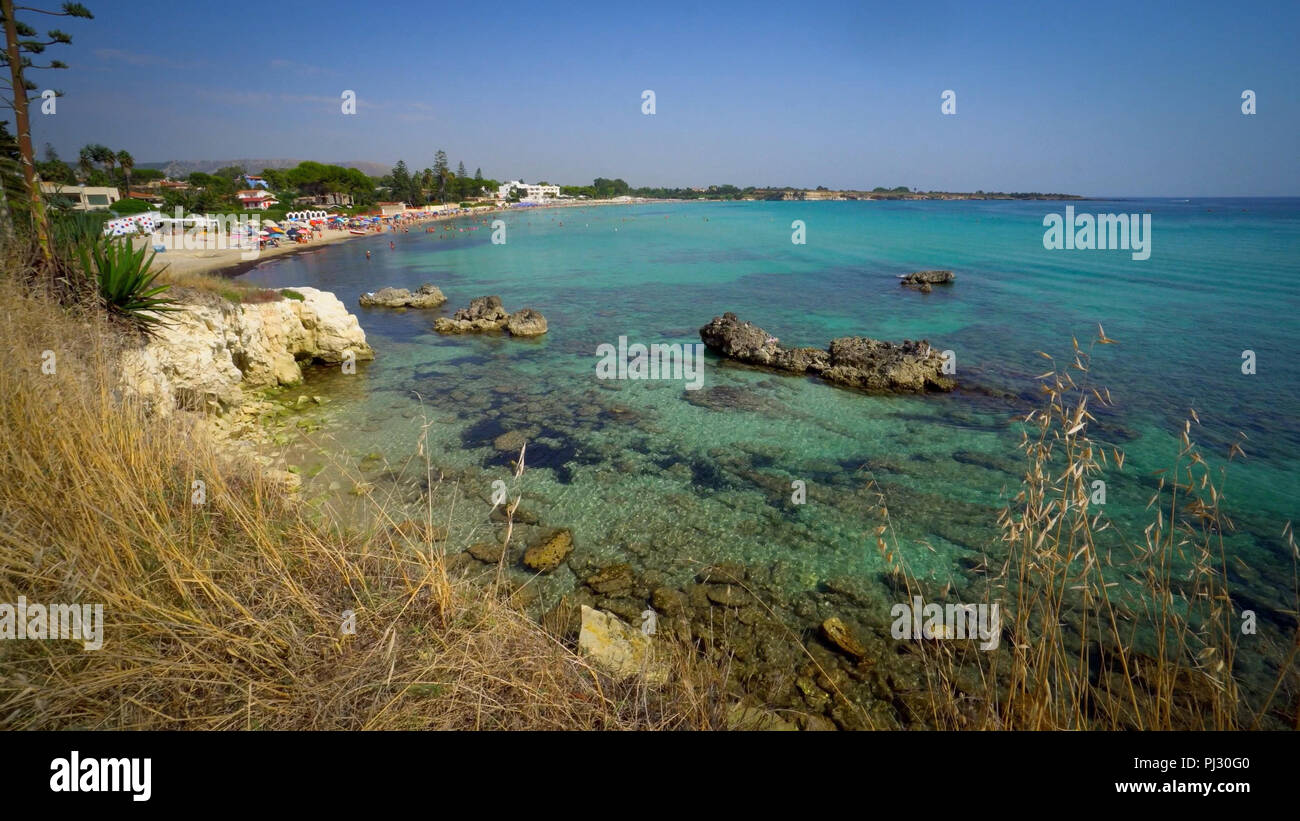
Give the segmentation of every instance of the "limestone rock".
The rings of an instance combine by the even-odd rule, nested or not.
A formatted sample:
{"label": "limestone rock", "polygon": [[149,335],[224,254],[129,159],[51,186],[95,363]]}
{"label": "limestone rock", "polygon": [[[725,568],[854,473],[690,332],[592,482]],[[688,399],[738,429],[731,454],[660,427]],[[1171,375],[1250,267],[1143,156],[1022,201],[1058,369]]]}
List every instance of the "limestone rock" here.
{"label": "limestone rock", "polygon": [[880,392],[901,392],[946,391],[955,388],[955,381],[943,373],[944,357],[924,340],[915,342],[907,340],[899,344],[862,337],[844,337],[833,340],[827,350],[782,347],[776,338],[760,327],[740,320],[734,313],[729,312],[712,320],[700,329],[700,336],[707,347],[725,356],[746,363],[795,374],[813,373],[830,382],[864,390]]}
{"label": "limestone rock", "polygon": [[441,317],[435,320],[434,327],[437,332],[445,334],[508,331],[511,335],[524,337],[541,335],[547,333],[547,322],[543,315],[531,308],[525,308],[512,314],[508,313],[503,306],[500,297],[494,295],[473,299],[468,308],[458,309],[451,318]]}
{"label": "limestone rock", "polygon": [[592,661],[595,667],[615,678],[626,678],[643,673],[651,684],[661,684],[667,680],[667,666],[654,658],[653,641],[638,629],[622,621],[612,614],[582,605],[578,645],[580,652]]}
{"label": "limestone rock", "polygon": [[548,533],[535,544],[527,549],[523,558],[524,564],[532,570],[540,572],[550,572],[557,568],[566,559],[573,549],[573,541],[571,531],[564,529],[557,529]]}
{"label": "limestone rock", "polygon": [[469,547],[468,552],[476,559],[484,563],[494,564],[500,561],[505,550],[502,544],[494,542],[482,542],[473,544]]}
{"label": "limestone rock", "polygon": [[728,729],[739,731],[797,731],[797,726],[785,720],[771,711],[739,704],[734,704],[728,710]]}
{"label": "limestone rock", "polygon": [[384,307],[432,308],[443,304],[448,300],[440,289],[430,283],[425,283],[414,293],[404,288],[384,287],[375,292],[360,295],[359,302],[362,306],[371,307],[375,306]]}
{"label": "limestone rock", "polygon": [[295,288],[304,298],[237,305],[211,293],[181,288],[171,289],[180,309],[170,313],[153,338],[137,348],[124,351],[121,358],[123,390],[164,415],[175,409],[227,411],[241,402],[242,389],[294,384],[302,381],[302,362],[340,363],[350,354],[357,361],[375,357],[356,319],[333,294],[312,288]]}
{"label": "limestone rock", "polygon": [[842,620],[837,617],[829,617],[822,623],[822,633],[831,643],[847,654],[858,660],[864,660],[868,654],[865,647],[854,637],[849,629]]}
{"label": "limestone rock", "polygon": [[507,320],[506,326],[511,335],[524,337],[537,336],[547,333],[548,328],[546,319],[542,314],[531,308],[524,308],[510,315]]}
{"label": "limestone rock", "polygon": [[947,270],[926,270],[911,273],[901,277],[899,282],[902,286],[912,288],[925,293],[930,293],[934,284],[951,284],[955,278],[954,272]]}

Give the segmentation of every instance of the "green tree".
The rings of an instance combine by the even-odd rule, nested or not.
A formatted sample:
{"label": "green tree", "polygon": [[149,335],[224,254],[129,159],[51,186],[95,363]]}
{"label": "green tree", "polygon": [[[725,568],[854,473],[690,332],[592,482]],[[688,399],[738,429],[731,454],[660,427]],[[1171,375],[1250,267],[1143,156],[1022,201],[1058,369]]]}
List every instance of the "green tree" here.
{"label": "green tree", "polygon": [[124,196],[129,196],[131,184],[131,176],[135,161],[132,155],[127,150],[119,150],[116,159],[123,170],[125,187]]}
{"label": "green tree", "polygon": [[433,168],[438,201],[445,203],[447,200],[447,189],[448,183],[451,173],[449,168],[448,159],[445,151],[438,149],[435,154],[435,162]]}
{"label": "green tree", "polygon": [[47,143],[44,147],[44,160],[36,164],[38,174],[43,181],[55,182],[68,185],[75,185],[77,180],[73,169],[66,163],[61,160],[57,152],[51,144]]}
{"label": "green tree", "polygon": [[83,146],[79,153],[78,162],[78,169],[82,178],[86,178],[94,168],[95,160],[95,148],[94,144]]}
{"label": "green tree", "polygon": [[411,204],[411,194],[417,187],[404,161],[400,159],[392,170],[391,175],[390,194],[398,200]]}
{"label": "green tree", "polygon": [[105,168],[109,181],[109,185],[113,185],[114,175],[114,170],[116,166],[117,156],[113,150],[105,146],[99,146],[100,151],[98,152],[97,161],[101,163]]}
{"label": "green tree", "polygon": [[[49,45],[66,45],[71,43],[71,36],[56,29],[47,30],[45,41],[38,40],[36,28],[16,19],[14,0],[0,0],[0,11],[5,33],[5,47],[0,63],[9,69],[8,89],[10,96],[8,102],[15,114],[20,165],[27,190],[27,199],[32,225],[41,255],[47,263],[53,260],[50,225],[44,207],[31,136],[28,93],[36,90],[37,85],[26,78],[26,71],[46,69],[66,69],[67,65],[55,59],[42,66],[35,64],[29,55],[42,54]],[[91,12],[81,3],[65,2],[58,12],[27,6],[19,7],[24,11],[58,17],[94,18]]]}

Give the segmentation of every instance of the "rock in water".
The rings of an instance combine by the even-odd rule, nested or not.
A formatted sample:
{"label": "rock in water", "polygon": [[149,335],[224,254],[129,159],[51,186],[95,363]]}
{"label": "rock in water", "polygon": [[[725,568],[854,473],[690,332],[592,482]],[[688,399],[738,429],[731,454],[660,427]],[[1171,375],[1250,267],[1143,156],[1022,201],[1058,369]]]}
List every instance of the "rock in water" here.
{"label": "rock in water", "polygon": [[820,374],[829,381],[865,390],[903,392],[943,391],[952,390],[955,384],[952,379],[942,374],[943,356],[926,342],[904,341],[901,345],[862,337],[842,337],[832,341],[830,347],[830,366]]}
{"label": "rock in water", "polygon": [[931,286],[937,284],[951,284],[956,277],[951,270],[926,270],[911,273],[900,278],[901,285],[919,290],[923,293],[928,293],[932,290]]}
{"label": "rock in water", "polygon": [[528,436],[525,432],[512,430],[504,433],[496,437],[493,441],[493,446],[497,451],[512,452],[517,452],[528,442]]}
{"label": "rock in water", "polygon": [[625,623],[612,614],[582,605],[578,646],[581,653],[592,661],[593,665],[612,677],[625,678],[644,673],[649,683],[660,684],[667,680],[667,666],[655,660],[652,640],[639,630]]}
{"label": "rock in water", "polygon": [[822,625],[822,632],[829,641],[845,653],[859,660],[866,659],[867,651],[860,642],[856,640],[843,621],[836,617],[832,617],[825,620]]}
{"label": "rock in water", "polygon": [[564,529],[552,531],[535,544],[527,549],[523,557],[524,564],[532,570],[545,573],[553,571],[566,559],[573,549],[573,543],[571,531]]}
{"label": "rock in water", "polygon": [[541,313],[527,307],[511,315],[505,310],[499,297],[495,295],[473,299],[469,307],[459,310],[450,318],[437,318],[434,326],[436,331],[443,334],[478,332],[489,332],[507,330],[512,336],[537,336],[547,333],[547,321]]}
{"label": "rock in water", "polygon": [[869,391],[898,392],[948,391],[955,387],[955,381],[943,373],[944,357],[924,340],[898,344],[861,337],[843,337],[832,341],[829,350],[782,347],[775,337],[756,325],[739,320],[733,312],[714,319],[700,329],[701,339],[710,349],[738,361],[795,374],[813,373],[830,382]]}
{"label": "rock in water", "polygon": [[472,545],[468,548],[468,552],[476,559],[482,562],[493,564],[499,562],[505,552],[505,548],[502,544],[495,542],[480,542]]}
{"label": "rock in water", "polygon": [[370,307],[374,306],[389,307],[429,308],[441,305],[448,300],[435,285],[426,282],[414,294],[407,289],[385,287],[373,293],[362,294],[359,301],[362,306]]}
{"label": "rock in water", "polygon": [[475,320],[492,321],[505,320],[508,315],[503,306],[499,296],[492,295],[473,299],[468,308],[458,310],[453,317],[459,320]]}
{"label": "rock in water", "polygon": [[544,335],[548,329],[546,318],[542,314],[531,308],[525,308],[510,315],[507,320],[506,327],[511,335],[524,337]]}

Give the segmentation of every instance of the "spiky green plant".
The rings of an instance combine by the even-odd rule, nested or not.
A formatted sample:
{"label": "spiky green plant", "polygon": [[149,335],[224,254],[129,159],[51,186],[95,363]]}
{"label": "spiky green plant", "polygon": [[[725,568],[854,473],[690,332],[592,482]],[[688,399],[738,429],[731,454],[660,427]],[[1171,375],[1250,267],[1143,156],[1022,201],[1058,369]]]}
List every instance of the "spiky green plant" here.
{"label": "spiky green plant", "polygon": [[168,290],[169,286],[155,284],[161,270],[151,271],[155,253],[146,247],[136,249],[130,241],[114,241],[110,239],[99,238],[80,249],[80,258],[86,274],[97,277],[100,295],[108,311],[127,320],[145,333],[151,333],[164,323],[162,313],[179,310],[171,298],[158,296]]}

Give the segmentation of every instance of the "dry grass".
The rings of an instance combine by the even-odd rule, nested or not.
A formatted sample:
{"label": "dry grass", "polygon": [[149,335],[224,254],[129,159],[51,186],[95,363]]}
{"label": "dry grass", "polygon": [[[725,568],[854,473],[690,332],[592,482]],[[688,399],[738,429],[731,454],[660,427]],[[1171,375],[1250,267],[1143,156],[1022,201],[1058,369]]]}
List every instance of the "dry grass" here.
{"label": "dry grass", "polygon": [[170,266],[161,265],[159,271],[157,282],[179,288],[199,291],[217,295],[230,302],[247,304],[273,301],[277,301],[283,298],[280,292],[251,285],[244,282],[217,274],[194,272],[185,273],[173,272]]}
{"label": "dry grass", "polygon": [[[79,641],[0,641],[0,728],[189,729],[594,729],[703,728],[716,726],[720,697],[716,671],[682,662],[667,685],[651,688],[642,681],[612,682],[500,597],[448,575],[441,545],[431,541],[433,512],[418,533],[390,528],[374,538],[309,522],[287,492],[267,482],[259,471],[191,432],[182,416],[161,422],[114,398],[113,331],[93,314],[71,314],[0,281],[0,347],[5,365],[0,374],[0,602],[103,604],[104,648],[86,652]],[[56,352],[57,373],[40,372],[44,350]],[[356,612],[355,635],[342,631],[347,610]],[[194,504],[195,481],[204,482],[205,503]]]}
{"label": "dry grass", "polygon": [[[932,724],[952,728],[1060,730],[1064,729],[1225,730],[1296,725],[1295,702],[1300,689],[1296,660],[1300,637],[1242,636],[1240,610],[1229,595],[1224,535],[1233,525],[1221,510],[1225,467],[1212,468],[1190,436],[1198,418],[1191,410],[1174,464],[1162,472],[1149,504],[1150,524],[1139,534],[1125,533],[1093,503],[1094,481],[1124,470],[1124,453],[1117,447],[1093,440],[1088,429],[1096,420],[1088,406],[1109,406],[1109,393],[1087,385],[1092,354],[1075,341],[1071,361],[1040,376],[1045,405],[1026,416],[1022,445],[1028,464],[1019,492],[1000,516],[1005,557],[989,574],[982,601],[1000,603],[1004,650],[986,655],[957,642],[925,642]],[[1270,653],[1281,673],[1272,687],[1245,692],[1236,661],[1242,641],[1256,642],[1251,651]],[[882,502],[886,523],[877,531],[878,547],[909,596],[922,588],[902,559]],[[955,684],[974,675],[979,684],[977,696]],[[1113,344],[1100,329],[1094,344]],[[1234,444],[1227,461],[1244,455]]]}

